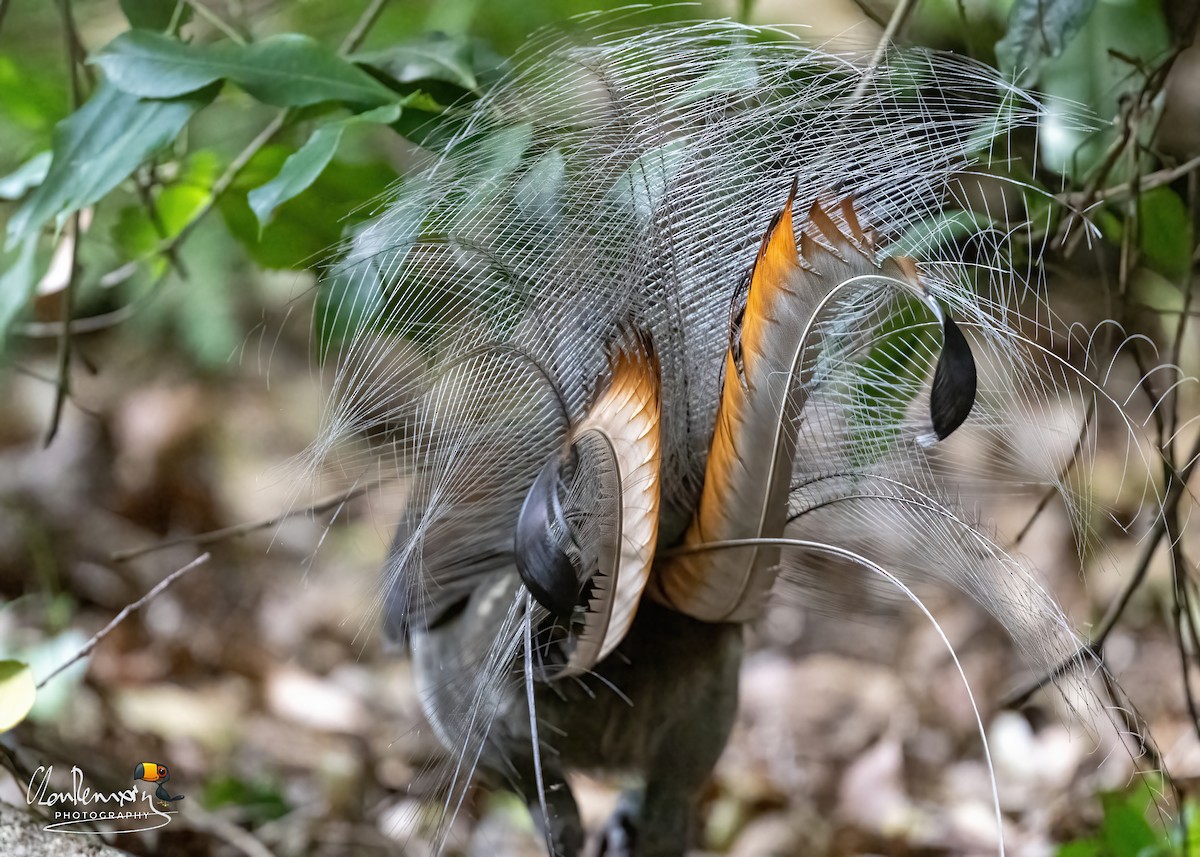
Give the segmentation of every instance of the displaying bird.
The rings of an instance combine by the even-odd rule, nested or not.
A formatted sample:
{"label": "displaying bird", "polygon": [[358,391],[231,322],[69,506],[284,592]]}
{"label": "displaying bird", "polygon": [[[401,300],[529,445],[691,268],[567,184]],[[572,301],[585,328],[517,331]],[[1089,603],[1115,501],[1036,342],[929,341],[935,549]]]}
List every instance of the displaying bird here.
{"label": "displaying bird", "polygon": [[[681,855],[691,838],[697,796],[724,746],[735,715],[744,626],[761,618],[770,600],[854,613],[936,582],[966,592],[1010,633],[1031,669],[1065,676],[1073,703],[1086,703],[1078,638],[1031,568],[979,519],[979,503],[993,491],[1059,489],[1068,504],[1086,490],[1086,466],[1065,474],[1077,436],[1111,424],[1137,458],[1136,425],[1092,377],[1087,343],[1074,363],[1042,341],[1056,334],[1036,282],[1014,272],[1007,249],[1021,230],[1007,195],[1024,190],[1003,174],[1005,148],[1037,128],[1042,108],[987,68],[949,55],[894,50],[876,64],[807,47],[785,33],[720,22],[614,30],[611,21],[535,38],[373,222],[358,233],[321,293],[317,323],[339,346],[327,356],[332,393],[312,459],[357,474],[370,467],[396,478],[406,498],[380,591],[386,631],[411,652],[426,717],[454,760],[443,786],[446,821],[456,813],[474,774],[512,788],[526,799],[554,855],[579,854],[586,839],[566,776],[573,769],[634,770],[641,779],[601,835],[608,854]],[[1080,417],[1042,449],[1050,466],[1033,473],[1013,454],[974,468],[952,453],[962,433],[1012,451],[1017,428],[1045,430],[1064,407]],[[1081,551],[1092,536],[1077,515]]]}

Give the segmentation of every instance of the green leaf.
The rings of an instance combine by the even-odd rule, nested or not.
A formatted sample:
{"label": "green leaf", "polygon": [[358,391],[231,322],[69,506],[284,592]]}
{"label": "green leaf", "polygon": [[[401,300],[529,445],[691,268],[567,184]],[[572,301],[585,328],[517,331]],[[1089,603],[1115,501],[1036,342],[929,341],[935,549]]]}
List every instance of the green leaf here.
{"label": "green leaf", "polygon": [[219,43],[209,45],[189,44],[172,37],[143,30],[133,30],[120,34],[93,58],[114,86],[128,93],[147,98],[166,98],[184,95],[220,80],[233,82],[264,103],[287,107],[300,107],[327,101],[380,105],[398,100],[399,96],[354,65],[342,59],[308,35],[282,34],[247,45]]}
{"label": "green leaf", "polygon": [[1181,282],[1191,269],[1191,258],[1193,243],[1191,219],[1182,198],[1168,187],[1158,187],[1141,194],[1138,201],[1140,227],[1141,249],[1144,261],[1164,276],[1176,282]]}
{"label": "green leaf", "polygon": [[230,776],[220,776],[206,783],[201,800],[205,807],[212,809],[228,806],[236,807],[250,818],[262,822],[279,819],[293,810],[279,785],[266,779],[243,779]]}
{"label": "green leaf", "polygon": [[473,49],[469,42],[438,34],[423,40],[403,43],[387,50],[358,55],[354,59],[381,68],[400,83],[411,83],[424,80],[439,80],[473,91],[480,87],[473,69]]}
{"label": "green leaf", "polygon": [[25,307],[33,295],[37,279],[36,264],[37,235],[33,234],[24,239],[16,251],[7,252],[0,257],[0,321],[0,354],[5,349],[7,331],[13,321]]}
{"label": "green leaf", "polygon": [[111,231],[113,244],[120,252],[123,258],[130,260],[147,259],[155,276],[161,273],[166,263],[166,259],[151,259],[163,239],[143,205],[128,205],[121,209]]}
{"label": "green leaf", "polygon": [[122,209],[112,229],[113,242],[126,259],[149,261],[151,272],[156,276],[162,272],[166,263],[165,258],[154,258],[163,241],[179,234],[200,208],[209,202],[212,187],[222,166],[218,156],[210,150],[202,149],[189,154],[175,182],[159,190],[154,199],[158,222],[152,221],[144,205],[131,205]]}
{"label": "green leaf", "polygon": [[402,107],[398,104],[393,104],[324,125],[314,131],[301,148],[287,158],[279,172],[273,179],[249,192],[248,201],[261,227],[265,227],[279,205],[295,197],[311,186],[330,163],[347,128],[357,124],[391,124],[399,119]]}
{"label": "green leaf", "polygon": [[163,189],[157,199],[157,210],[167,238],[175,237],[209,201],[211,194],[207,188],[185,183],[177,183]]}
{"label": "green leaf", "polygon": [[0,52],[0,118],[5,124],[4,147],[11,151],[24,153],[38,150],[48,145],[54,124],[62,118],[67,111],[68,96],[60,74],[47,74],[44,68],[21,66],[10,56]]}
{"label": "green leaf", "polygon": [[[34,675],[47,675],[75,655],[88,639],[80,630],[68,629],[12,654],[29,665]],[[53,722],[62,712],[81,682],[88,668],[88,659],[81,659],[71,664],[44,687],[38,690],[36,700],[28,719],[40,722]]]}
{"label": "green leaf", "polygon": [[17,200],[24,196],[29,190],[41,184],[44,180],[49,169],[52,158],[52,152],[47,150],[40,153],[31,158],[7,176],[0,177],[0,199],[7,200]]}
{"label": "green leaf", "polygon": [[532,124],[522,123],[504,128],[486,137],[478,148],[479,161],[473,175],[479,189],[468,204],[469,208],[482,205],[520,165],[523,156],[532,141]]}
{"label": "green leaf", "polygon": [[1153,849],[1161,841],[1147,821],[1144,808],[1138,805],[1137,795],[1109,794],[1101,795],[1104,817],[1101,829],[1101,837],[1106,853],[1114,857],[1142,857],[1143,849]]}
{"label": "green leaf", "polygon": [[166,30],[170,25],[176,12],[176,8],[182,4],[181,23],[190,17],[192,9],[180,0],[118,0],[122,11],[132,27],[160,31]]}
{"label": "green leaf", "polygon": [[671,107],[680,108],[711,97],[753,90],[759,80],[757,64],[752,53],[743,42],[733,46],[727,55],[712,67],[708,72],[670,100]]}
{"label": "green leaf", "polygon": [[[328,348],[364,331],[391,335],[398,333],[420,340],[423,331],[432,330],[443,309],[442,302],[434,295],[420,303],[423,315],[398,332],[392,324],[392,314],[387,311],[387,294],[395,292],[396,273],[404,256],[404,248],[413,246],[433,205],[434,193],[429,181],[419,175],[407,177],[395,197],[384,228],[381,222],[358,227],[351,256],[339,262],[319,285],[314,313],[314,328],[317,333],[319,350],[323,355]],[[390,248],[395,254],[377,252]]]}
{"label": "green leaf", "polygon": [[217,152],[211,149],[197,149],[188,154],[179,177],[179,182],[210,189],[226,168],[226,164]]}
{"label": "green leaf", "polygon": [[154,199],[157,222],[152,220],[145,205],[130,205],[121,210],[112,229],[113,243],[125,259],[143,262],[152,276],[157,277],[164,273],[168,264],[167,258],[159,254],[164,240],[177,236],[200,209],[210,201],[212,185],[221,164],[210,150],[198,150],[188,156],[176,181],[160,190]]}
{"label": "green leaf", "polygon": [[2,660],[0,664],[0,732],[7,731],[21,722],[32,708],[36,698],[36,689],[31,670],[27,664],[13,660]]}
{"label": "green leaf", "polygon": [[1081,29],[1095,6],[1095,0],[1016,0],[1011,9],[1006,34],[996,45],[997,61],[1002,71],[1014,75],[1021,82],[1028,83],[1035,79],[1043,59],[1060,55],[1066,45]]}
{"label": "green leaf", "polygon": [[344,229],[368,218],[371,212],[363,205],[377,198],[396,178],[395,172],[383,164],[349,164],[333,160],[307,191],[281,205],[266,228],[261,229],[247,198],[249,192],[277,175],[291,151],[285,146],[267,146],[253,158],[218,204],[228,228],[259,265],[273,269],[301,270],[327,259],[342,237]]}
{"label": "green leaf", "polygon": [[205,271],[206,276],[194,278],[183,288],[176,290],[171,322],[175,337],[199,365],[212,371],[228,370],[231,354],[236,352],[244,336],[237,313],[236,297],[239,293],[237,278],[233,276],[232,239],[217,219],[203,221],[180,250],[185,269]]}
{"label": "green leaf", "polygon": [[319,352],[325,354],[329,348],[346,342],[352,337],[368,332],[373,333],[386,332],[380,318],[380,307],[387,305],[384,291],[388,284],[386,275],[372,259],[364,259],[355,264],[341,264],[321,280],[314,309],[314,329],[317,334]]}
{"label": "green leaf", "polygon": [[674,140],[648,151],[633,161],[627,170],[620,175],[608,192],[609,199],[620,205],[627,206],[637,217],[640,222],[648,222],[661,202],[664,194],[675,174],[682,165],[686,147],[686,140]]}
{"label": "green leaf", "polygon": [[1134,272],[1129,285],[1129,296],[1137,304],[1150,308],[1154,311],[1166,314],[1178,313],[1184,311],[1184,294],[1178,286],[1149,267],[1139,266]]}
{"label": "green leaf", "polygon": [[[1134,69],[1154,67],[1169,48],[1170,39],[1159,0],[1126,0],[1098,4],[1077,36],[1066,47],[1061,56],[1043,62],[1039,85],[1044,91],[1047,110],[1040,121],[1039,144],[1042,155],[1042,169],[1063,173],[1077,185],[1093,176],[1093,171],[1106,160],[1120,130],[1121,122],[1108,120],[1120,116],[1122,102],[1143,85],[1145,76]],[[1130,159],[1120,158],[1108,174],[1107,184],[1118,184],[1130,179]],[[1154,121],[1141,122],[1143,145],[1150,146],[1148,131],[1155,126]],[[1098,118],[1098,128],[1079,120],[1079,116],[1090,113]],[[1113,50],[1129,60],[1116,60]]]}
{"label": "green leaf", "polygon": [[991,226],[993,222],[985,215],[960,209],[949,209],[911,226],[892,244],[884,252],[889,256],[912,256],[918,258],[928,257],[933,250],[975,234]]}
{"label": "green leaf", "polygon": [[547,151],[525,172],[517,186],[514,198],[522,213],[531,218],[535,217],[543,221],[547,227],[556,228],[562,208],[562,192],[565,182],[565,159],[559,148],[555,147]]}
{"label": "green leaf", "polygon": [[100,86],[89,101],[55,127],[52,149],[53,157],[44,181],[14,214],[8,224],[9,247],[35,233],[52,217],[66,215],[97,201],[120,183],[151,155],[175,139],[194,112],[209,101],[214,93],[199,93],[193,98],[168,101],[148,101],[139,99],[106,83]]}

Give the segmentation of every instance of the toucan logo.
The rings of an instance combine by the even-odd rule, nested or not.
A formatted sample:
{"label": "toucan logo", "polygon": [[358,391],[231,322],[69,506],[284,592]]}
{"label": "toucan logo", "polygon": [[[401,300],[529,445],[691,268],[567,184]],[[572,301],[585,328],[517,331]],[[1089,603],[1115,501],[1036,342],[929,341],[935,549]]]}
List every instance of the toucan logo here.
{"label": "toucan logo", "polygon": [[169,808],[172,803],[182,800],[185,795],[176,795],[172,796],[164,785],[170,778],[169,768],[165,765],[152,762],[142,762],[135,767],[133,777],[135,781],[140,780],[153,783],[159,783],[155,792],[155,797],[163,808]]}
{"label": "toucan logo", "polygon": [[[174,804],[183,799],[184,795],[172,795],[164,784],[171,778],[167,765],[154,762],[141,762],[134,768],[132,784],[127,788],[108,792],[98,791],[90,787],[82,770],[77,766],[71,766],[69,788],[51,789],[54,766],[40,766],[34,771],[27,788],[27,805],[43,807],[48,816],[47,831],[81,834],[128,833],[153,830],[167,825],[175,813]],[[153,793],[138,786],[139,781],[158,784]]]}

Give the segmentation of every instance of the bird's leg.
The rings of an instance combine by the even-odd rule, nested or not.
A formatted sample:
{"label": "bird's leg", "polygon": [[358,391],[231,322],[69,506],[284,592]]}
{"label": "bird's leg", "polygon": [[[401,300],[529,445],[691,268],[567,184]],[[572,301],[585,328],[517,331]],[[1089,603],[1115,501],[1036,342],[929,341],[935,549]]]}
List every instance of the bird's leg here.
{"label": "bird's leg", "polygon": [[631,857],[636,854],[637,832],[637,821],[640,815],[644,796],[644,789],[638,788],[628,790],[622,794],[617,806],[601,832],[599,842],[598,857]]}
{"label": "bird's leg", "polygon": [[[612,857],[664,857],[684,854],[692,841],[696,802],[723,749],[736,716],[738,676],[742,652],[742,627],[736,624],[700,622],[650,602],[643,602],[632,630],[620,648],[617,657],[603,663],[598,671],[627,694],[631,704],[608,713],[628,740],[640,735],[637,752],[644,787],[625,794],[601,835],[600,853]],[[589,724],[593,736],[603,732],[605,723]]]}
{"label": "bird's leg", "polygon": [[637,816],[634,853],[639,857],[666,857],[683,854],[694,836],[693,825],[697,800],[726,744],[737,711],[738,677],[742,647],[741,627],[719,625],[707,627],[714,638],[708,656],[694,661],[694,671],[690,678],[691,691],[682,701],[681,710],[663,735],[647,765],[645,786]]}

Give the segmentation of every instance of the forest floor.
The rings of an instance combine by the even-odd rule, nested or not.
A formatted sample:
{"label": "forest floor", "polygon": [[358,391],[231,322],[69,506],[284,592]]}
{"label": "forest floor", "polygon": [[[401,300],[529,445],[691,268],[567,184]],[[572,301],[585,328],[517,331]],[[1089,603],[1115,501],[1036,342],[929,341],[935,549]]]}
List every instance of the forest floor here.
{"label": "forest floor", "polygon": [[[407,660],[385,650],[378,629],[377,585],[395,508],[370,496],[203,546],[189,539],[198,533],[276,516],[339,489],[335,482],[313,489],[291,462],[315,434],[323,388],[309,365],[300,328],[249,342],[222,372],[203,377],[142,343],[81,339],[81,352],[102,371],[77,373],[76,400],[52,445],[41,448],[54,388],[27,374],[10,373],[0,385],[0,594],[0,646],[44,675],[155,583],[207,551],[212,556],[108,634],[89,658],[51,681],[29,720],[3,738],[13,772],[0,776],[0,800],[24,806],[29,772],[49,763],[62,775],[77,764],[97,789],[126,789],[133,766],[151,759],[171,766],[171,789],[186,796],[175,821],[155,834],[124,835],[112,843],[138,854],[425,855],[438,813],[436,796],[425,796],[423,770],[447,762],[422,714]],[[935,631],[916,611],[898,611],[866,624],[781,608],[753,636],[743,670],[739,719],[705,800],[704,849],[722,855],[995,855],[998,839],[988,773],[972,709],[958,673]],[[1128,789],[1135,781],[1133,742],[1090,736],[1044,693],[1023,711],[997,710],[1004,694],[1028,678],[996,625],[959,599],[944,596],[929,602],[962,661],[984,718],[996,772],[1008,855],[1045,855],[1100,824],[1099,791]],[[1200,775],[1200,750],[1184,704],[1177,647],[1168,632],[1169,574],[1157,560],[1108,645],[1109,666],[1147,724],[1168,768],[1182,783]],[[1081,576],[1062,510],[1048,508],[1028,538],[1047,557],[1047,581],[1079,628],[1098,617],[1125,584],[1138,541],[1116,534],[1110,546],[1116,572]],[[515,798],[472,790],[448,832],[452,852],[476,855],[537,854],[539,846],[527,812]],[[585,816],[594,828],[611,811],[619,782],[581,776],[574,784]],[[166,539],[182,542],[122,563],[112,554]],[[24,364],[47,376],[54,372],[49,349]],[[1018,522],[1030,509],[1018,505],[994,513]]]}

